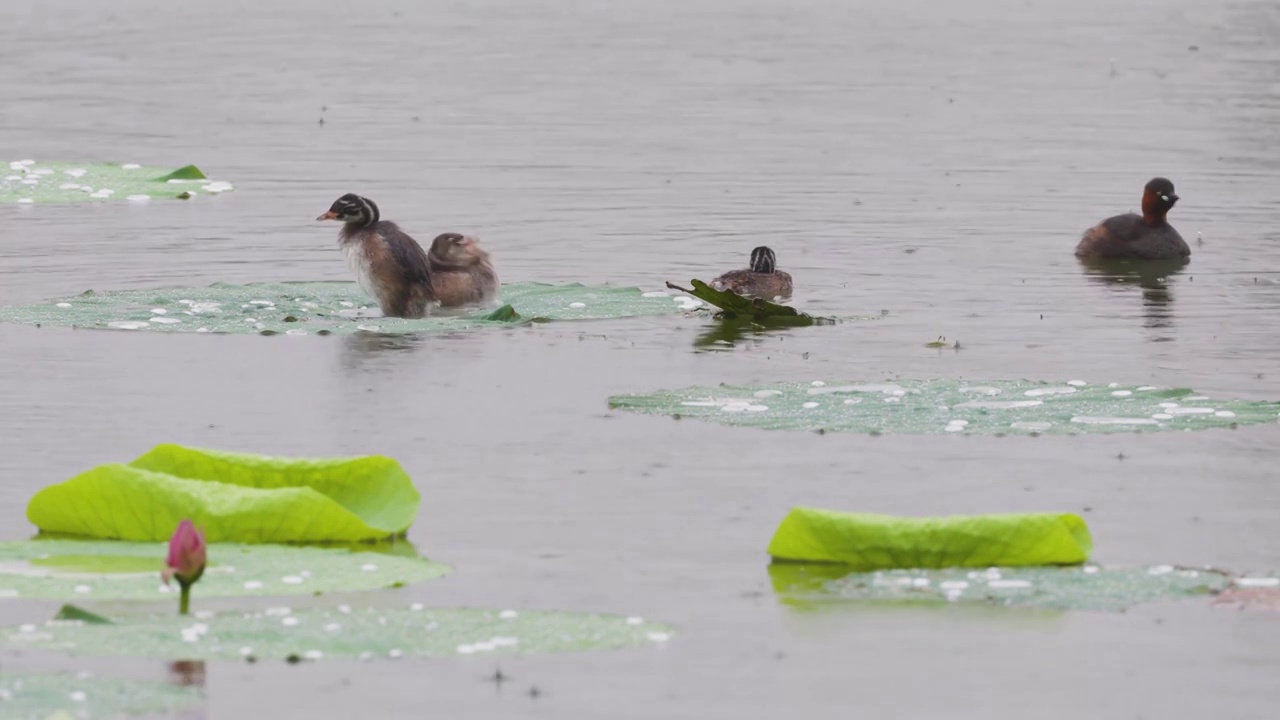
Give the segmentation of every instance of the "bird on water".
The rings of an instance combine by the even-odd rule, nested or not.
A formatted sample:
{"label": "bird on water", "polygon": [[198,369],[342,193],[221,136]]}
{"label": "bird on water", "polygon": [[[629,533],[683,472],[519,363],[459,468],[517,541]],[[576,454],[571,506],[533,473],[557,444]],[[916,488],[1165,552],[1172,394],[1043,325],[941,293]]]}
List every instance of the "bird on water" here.
{"label": "bird on water", "polygon": [[499,281],[488,254],[479,247],[477,238],[453,233],[437,235],[428,253],[394,222],[381,220],[378,206],[370,199],[349,192],[333,202],[329,210],[317,217],[317,221],[335,220],[344,224],[339,234],[339,247],[365,293],[377,302],[385,316],[421,319],[432,306],[448,307],[490,303],[497,298]]}
{"label": "bird on water", "polygon": [[1145,185],[1142,201],[1142,214],[1129,213],[1108,218],[1085,232],[1075,250],[1075,256],[1088,259],[1130,259],[1153,260],[1187,258],[1191,253],[1189,246],[1180,235],[1167,221],[1167,215],[1179,199],[1170,180],[1156,176]]}
{"label": "bird on water", "polygon": [[790,274],[776,269],[776,257],[774,251],[767,247],[761,246],[752,250],[749,269],[729,271],[719,276],[709,284],[713,289],[730,291],[743,296],[768,300],[791,297],[793,284]]}

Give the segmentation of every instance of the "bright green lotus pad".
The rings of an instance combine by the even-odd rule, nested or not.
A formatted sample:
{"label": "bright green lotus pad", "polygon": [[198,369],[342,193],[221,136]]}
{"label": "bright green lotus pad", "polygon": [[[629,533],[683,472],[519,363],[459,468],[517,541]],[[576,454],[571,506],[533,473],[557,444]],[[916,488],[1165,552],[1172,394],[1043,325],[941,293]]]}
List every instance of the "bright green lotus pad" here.
{"label": "bright green lotus pad", "polygon": [[[405,585],[440,577],[450,572],[448,567],[412,555],[408,544],[390,546],[405,549],[404,554],[331,548],[217,543],[208,546],[209,565],[192,592],[192,608],[199,611],[201,598],[286,595],[362,591]],[[176,612],[178,595],[177,586],[164,586],[160,576],[166,557],[168,543],[147,543],[43,539],[30,541],[0,542],[0,599],[25,598],[73,600],[80,603],[98,600],[172,600]]]}
{"label": "bright green lotus pad", "polygon": [[145,541],[167,540],[182,519],[191,519],[210,542],[342,542],[374,540],[403,534],[416,518],[420,495],[397,461],[381,456],[328,459],[293,459],[195,449],[176,445],[160,445],[128,464],[105,464],[38,492],[29,503],[26,517],[42,531],[98,538]]}
{"label": "bright green lotus pad", "polygon": [[183,659],[238,659],[250,656],[262,660],[349,658],[394,660],[400,658],[482,654],[545,653],[617,648],[666,642],[673,630],[638,618],[583,614],[465,609],[424,609],[419,605],[396,609],[349,608],[298,610],[278,606],[251,612],[237,611],[184,617],[175,615],[111,618],[115,624],[101,625],[56,619],[40,625],[0,628],[0,642],[10,647],[37,647],[97,655],[123,655]]}
{"label": "bright green lotus pad", "polygon": [[[142,331],[289,334],[376,332],[380,333],[441,332],[490,327],[509,327],[519,322],[609,319],[672,314],[696,308],[686,298],[659,291],[643,292],[638,288],[589,287],[578,284],[555,285],[528,283],[504,285],[500,297],[511,309],[455,311],[417,320],[382,317],[377,306],[352,282],[310,282],[240,285],[218,284],[202,288],[148,290],[90,293],[28,306],[0,308],[0,321],[34,324]],[[342,261],[335,249],[335,262]]]}
{"label": "bright green lotus pad", "polygon": [[1093,549],[1088,527],[1079,516],[1068,513],[1032,513],[934,517],[901,517],[863,513],[847,513],[795,507],[783,520],[769,544],[768,553],[776,560],[800,562],[838,563],[858,572],[881,569],[1053,565],[1083,564]]}
{"label": "bright green lotus pad", "polygon": [[951,380],[899,381],[875,383],[846,383],[817,381],[756,386],[693,387],[681,390],[610,397],[610,408],[650,414],[676,415],[733,425],[782,430],[837,431],[879,434],[1063,434],[1206,429],[1280,421],[1280,403],[1236,400],[1214,400],[1187,389],[1158,388],[1153,386],[1126,387],[1115,384],[1092,384],[1077,380],[1061,383],[1023,381],[961,382]]}
{"label": "bright green lotus pad", "polygon": [[172,717],[198,708],[205,702],[199,690],[162,683],[118,678],[98,677],[86,674],[16,674],[7,668],[0,678],[0,717],[46,720],[79,718]]}
{"label": "bright green lotus pad", "polygon": [[59,203],[121,201],[144,202],[151,199],[186,197],[215,194],[232,190],[231,183],[209,180],[198,168],[190,165],[177,170],[128,164],[93,165],[57,163],[36,163],[30,160],[19,160],[0,167],[0,203]]}
{"label": "bright green lotus pad", "polygon": [[943,604],[951,602],[977,602],[1013,607],[1027,607],[1068,610],[1121,611],[1135,604],[1171,598],[1207,596],[1231,586],[1231,576],[1212,570],[1155,566],[1147,568],[1059,567],[990,568],[978,571],[956,569],[934,570],[901,570],[840,574],[831,566],[776,564],[768,568],[774,588],[784,602],[800,607],[845,602],[878,602]]}

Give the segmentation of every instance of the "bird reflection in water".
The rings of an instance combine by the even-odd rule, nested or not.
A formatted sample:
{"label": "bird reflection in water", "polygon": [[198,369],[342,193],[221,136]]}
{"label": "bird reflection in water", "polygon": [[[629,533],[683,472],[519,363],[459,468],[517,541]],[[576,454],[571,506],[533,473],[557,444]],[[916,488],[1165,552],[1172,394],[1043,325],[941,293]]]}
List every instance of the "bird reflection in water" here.
{"label": "bird reflection in water", "polygon": [[358,356],[369,355],[387,352],[408,351],[420,345],[423,339],[421,335],[413,334],[396,334],[361,331],[349,335],[343,338],[344,347],[345,351]]}
{"label": "bird reflection in water", "polygon": [[790,328],[768,328],[748,320],[717,320],[712,322],[711,326],[695,338],[693,345],[696,351],[725,351],[748,345],[761,345],[769,334],[787,330]]}
{"label": "bird reflection in water", "polygon": [[[1181,272],[1190,261],[1186,257],[1166,260],[1111,260],[1080,258],[1080,265],[1090,281],[1110,286],[1122,292],[1128,287],[1137,287],[1141,293],[1143,306],[1144,326],[1149,329],[1171,328],[1173,324],[1173,307],[1174,296],[1168,279]],[[1166,341],[1172,338],[1160,337],[1155,341]]]}
{"label": "bird reflection in water", "polygon": [[480,357],[486,352],[495,335],[503,335],[496,331],[459,330],[448,332],[392,333],[362,331],[342,336],[339,363],[344,373],[401,372],[407,367],[421,366],[431,355],[439,353],[451,356]]}
{"label": "bird reflection in water", "polygon": [[181,687],[192,687],[201,688],[205,687],[206,666],[204,661],[175,661],[168,665],[170,682]]}
{"label": "bird reflection in water", "polygon": [[[206,663],[202,661],[175,661],[168,664],[168,679],[171,684],[184,688],[194,688],[204,692],[206,685]],[[177,718],[181,720],[204,720],[208,717],[206,705],[202,703],[200,707],[179,712],[171,717]]]}

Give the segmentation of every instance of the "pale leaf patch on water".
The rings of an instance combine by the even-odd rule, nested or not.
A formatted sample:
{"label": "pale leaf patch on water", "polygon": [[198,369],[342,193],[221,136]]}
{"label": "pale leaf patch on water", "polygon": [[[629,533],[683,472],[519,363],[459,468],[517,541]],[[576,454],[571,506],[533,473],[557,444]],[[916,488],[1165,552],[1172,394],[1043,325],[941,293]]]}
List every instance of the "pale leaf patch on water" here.
{"label": "pale leaf patch on water", "polygon": [[[217,543],[209,556],[210,564],[199,584],[200,597],[268,596],[333,591],[376,590],[393,583],[410,584],[443,576],[449,572],[449,567],[417,557],[313,547]],[[0,587],[13,590],[16,597],[43,599],[74,599],[90,595],[96,600],[135,599],[157,599],[157,593],[173,593],[173,588],[159,583],[168,543],[140,543],[115,541],[42,540],[0,542]],[[297,574],[282,575],[282,571],[304,566],[310,567],[312,575],[304,580]],[[374,555],[383,571],[369,574],[361,569]],[[263,583],[263,577],[281,578],[281,582]]]}
{"label": "pale leaf patch on water", "polygon": [[[165,181],[172,169],[142,166],[138,164],[75,166],[64,163],[48,163],[36,168],[15,162],[8,166],[24,175],[5,175],[0,181],[0,203],[29,201],[37,203],[83,203],[87,201],[124,200],[139,203],[155,198],[175,198],[184,190]],[[228,183],[202,178],[196,174],[185,181],[213,193],[225,192],[234,188]],[[58,177],[66,177],[77,182],[59,182]]]}
{"label": "pale leaf patch on water", "polygon": [[[396,609],[342,614],[335,610],[307,609],[284,614],[224,611],[193,627],[185,618],[170,615],[120,616],[111,618],[114,624],[45,627],[46,632],[29,632],[20,647],[51,647],[86,655],[117,655],[164,658],[237,660],[249,655],[282,660],[292,654],[314,660],[325,658],[432,657],[479,653],[552,653],[631,647],[669,640],[674,632],[669,626],[643,621],[633,624],[627,617],[553,612],[524,612],[507,618],[497,611],[478,609]],[[17,644],[10,631],[0,630],[0,643]],[[423,632],[424,624],[433,626],[430,632]]]}
{"label": "pale leaf patch on water", "polygon": [[[1017,434],[1068,434],[1169,431],[1226,428],[1275,421],[1280,403],[1228,399],[1193,408],[1180,405],[1193,391],[1180,388],[1139,393],[1131,387],[1123,390],[1127,395],[1117,396],[1118,386],[1096,385],[1073,386],[1025,381],[996,382],[974,385],[947,380],[919,381],[900,380],[890,384],[825,382],[816,388],[811,382],[753,386],[690,387],[680,390],[612,397],[611,408],[649,414],[666,414],[766,429],[909,434],[959,433],[967,435]],[[818,396],[842,393],[855,396],[840,402],[818,401]],[[1000,394],[1028,399],[992,400],[985,398]],[[756,406],[756,401],[767,396],[769,402]],[[878,396],[883,402],[861,402]]]}
{"label": "pale leaf patch on water", "polygon": [[1050,395],[1072,394],[1077,392],[1077,388],[1069,386],[1065,387],[1051,387],[1035,388],[1024,392],[1025,396],[1034,397]]}
{"label": "pale leaf patch on water", "polygon": [[1069,420],[1074,423],[1078,423],[1088,425],[1118,425],[1131,426],[1135,425],[1148,426],[1158,426],[1159,422],[1153,419],[1149,418],[1110,417],[1102,416],[1074,416]]}
{"label": "pale leaf patch on water", "polygon": [[1254,588],[1261,588],[1280,587],[1280,578],[1274,577],[1243,577],[1236,579],[1235,584],[1241,587]]}
{"label": "pale leaf patch on water", "polygon": [[66,673],[34,674],[8,668],[0,677],[0,716],[7,718],[39,718],[43,720],[66,718],[182,717],[199,710],[205,704],[200,689],[177,686],[173,684],[112,677],[97,678],[87,673],[77,673],[74,677]]}
{"label": "pale leaf patch on water", "polygon": [[1018,401],[970,401],[958,404],[953,407],[958,408],[963,408],[1003,410],[1034,407],[1043,405],[1044,401],[1038,400],[1020,400]]}
{"label": "pale leaf patch on water", "polygon": [[202,332],[198,328],[183,323],[148,323],[152,315],[200,316],[204,332],[243,333],[303,331],[295,334],[372,332],[386,334],[453,331],[509,327],[514,324],[556,320],[573,321],[667,315],[675,315],[682,311],[666,296],[648,299],[639,288],[589,287],[578,284],[553,285],[526,283],[503,286],[500,300],[514,308],[515,316],[494,312],[494,308],[463,309],[416,320],[384,317],[353,282],[259,284],[243,286],[221,284],[200,288],[98,292],[61,298],[38,305],[0,308],[0,321],[59,326],[174,332]]}
{"label": "pale leaf patch on water", "polygon": [[820,604],[865,602],[942,603],[968,602],[1014,607],[1120,612],[1136,604],[1174,598],[1206,597],[1231,585],[1232,577],[1217,571],[1151,573],[1145,568],[1102,568],[1093,564],[1080,567],[1032,567],[994,568],[984,572],[955,569],[937,570],[890,570],[871,573],[842,573],[837,567],[815,572],[804,566],[774,565],[769,566],[774,588],[786,604],[803,607]]}

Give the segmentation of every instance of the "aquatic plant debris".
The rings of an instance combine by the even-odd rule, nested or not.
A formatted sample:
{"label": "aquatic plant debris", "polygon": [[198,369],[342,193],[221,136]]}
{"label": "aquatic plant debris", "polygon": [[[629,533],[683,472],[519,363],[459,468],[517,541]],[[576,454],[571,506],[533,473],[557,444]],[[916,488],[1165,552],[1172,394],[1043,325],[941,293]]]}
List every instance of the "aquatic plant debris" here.
{"label": "aquatic plant debris", "polygon": [[94,625],[64,621],[0,628],[0,643],[11,648],[51,648],[83,655],[117,655],[180,659],[231,660],[254,659],[283,661],[291,657],[301,660],[352,659],[391,661],[415,657],[549,653],[660,645],[669,640],[675,632],[666,625],[618,616],[567,613],[477,609],[428,609],[416,604],[405,608],[355,608],[345,605],[332,609],[294,609],[284,606],[248,611],[221,611],[188,618],[149,615],[112,618],[112,624]]}
{"label": "aquatic plant debris", "polygon": [[375,540],[404,534],[416,518],[420,495],[398,461],[382,456],[323,459],[285,458],[207,450],[162,443],[128,464],[107,463],[37,492],[27,505],[27,518],[42,531],[95,538],[152,541],[168,539],[177,525],[188,518],[203,529],[208,542],[345,542]]}
{"label": "aquatic plant debris", "polygon": [[39,718],[43,720],[79,718],[178,717],[203,705],[204,699],[200,689],[166,683],[111,677],[98,677],[89,672],[36,674],[16,672],[11,666],[0,677],[0,716],[7,718]]}
{"label": "aquatic plant debris", "polygon": [[1075,567],[993,567],[981,570],[949,569],[851,572],[838,566],[779,563],[768,566],[773,587],[784,603],[800,608],[846,603],[944,604],[951,603],[980,603],[1011,607],[1119,612],[1140,603],[1172,598],[1213,596],[1231,585],[1232,576],[1220,570],[1162,565],[1146,567],[1105,567],[1094,565]]}
{"label": "aquatic plant debris", "polygon": [[[218,543],[210,546],[210,562],[200,582],[200,598],[305,595],[333,592],[357,592],[407,585],[441,577],[450,572],[450,567],[415,556],[407,543],[349,548],[254,544]],[[156,600],[167,613],[178,598],[178,588],[162,583],[159,575],[165,564],[167,544],[92,540],[40,539],[28,541],[0,542],[0,599],[59,599],[82,603],[105,600]]]}
{"label": "aquatic plant debris", "polygon": [[691,289],[681,287],[670,282],[665,283],[667,287],[687,294],[718,308],[717,318],[728,320],[748,320],[759,325],[784,326],[802,326],[835,324],[837,320],[830,318],[814,317],[801,312],[790,306],[778,304],[757,298],[748,298],[730,291],[716,290],[700,280],[694,279],[690,281]]}
{"label": "aquatic plant debris", "polygon": [[[1280,576],[1271,578],[1237,578],[1235,586],[1219,594],[1212,603],[1213,607],[1257,611],[1280,612]],[[1264,584],[1244,582],[1248,580],[1272,581]]]}
{"label": "aquatic plant debris", "polygon": [[231,183],[209,179],[193,164],[175,170],[142,166],[135,163],[109,164],[38,163],[33,160],[17,160],[0,165],[0,203],[46,204],[114,201],[140,203],[155,199],[190,198],[205,195],[216,195],[234,190]]}
{"label": "aquatic plant debris", "polygon": [[1280,422],[1280,403],[1267,401],[1215,400],[1188,389],[1130,386],[1074,380],[1063,383],[1016,381],[899,380],[867,383],[816,380],[753,386],[692,387],[678,390],[610,397],[610,408],[640,413],[670,415],[762,429],[901,434],[1019,435],[1178,431]]}
{"label": "aquatic plant debris", "polygon": [[1092,540],[1085,521],[1073,513],[1026,513],[948,516],[944,517],[903,517],[864,513],[850,513],[798,507],[791,510],[778,527],[767,549],[772,559],[784,561],[837,563],[859,571],[905,568],[1071,565],[1086,562],[1092,549]]}
{"label": "aquatic plant debris", "polygon": [[492,310],[451,310],[418,320],[382,317],[377,306],[352,282],[293,282],[243,285],[215,284],[208,287],[85,293],[32,305],[0,307],[0,321],[47,326],[62,326],[132,331],[301,335],[361,332],[383,334],[459,331],[486,328],[502,328],[524,323],[608,319],[679,314],[686,308],[667,292],[646,292],[634,287],[590,287],[579,284],[518,283],[501,287],[502,307]]}

